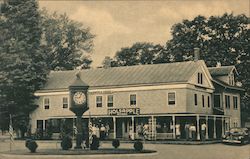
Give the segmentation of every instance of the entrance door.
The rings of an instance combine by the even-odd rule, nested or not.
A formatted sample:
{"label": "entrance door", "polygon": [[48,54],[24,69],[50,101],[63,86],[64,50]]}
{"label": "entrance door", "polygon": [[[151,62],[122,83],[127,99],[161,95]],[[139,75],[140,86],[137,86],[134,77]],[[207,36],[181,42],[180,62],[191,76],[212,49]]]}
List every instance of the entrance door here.
{"label": "entrance door", "polygon": [[122,119],[118,118],[117,117],[116,130],[116,137],[118,138],[122,138],[123,136],[123,125],[122,127],[123,123]]}

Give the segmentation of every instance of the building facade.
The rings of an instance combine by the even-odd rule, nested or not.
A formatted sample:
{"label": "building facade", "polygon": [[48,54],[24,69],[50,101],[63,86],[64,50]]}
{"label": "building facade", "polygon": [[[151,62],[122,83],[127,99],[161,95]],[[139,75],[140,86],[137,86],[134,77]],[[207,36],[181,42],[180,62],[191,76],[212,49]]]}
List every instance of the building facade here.
{"label": "building facade", "polygon": [[208,68],[203,60],[163,64],[132,66],[112,68],[102,68],[85,70],[59,71],[54,71],[50,73],[49,78],[44,88],[34,94],[39,97],[37,101],[38,108],[30,114],[32,134],[39,129],[46,129],[49,121],[51,121],[54,133],[59,133],[62,126],[62,121],[68,122],[73,131],[75,115],[69,110],[71,102],[69,86],[74,82],[77,74],[83,82],[87,84],[88,88],[86,97],[89,110],[83,114],[84,122],[94,124],[98,127],[105,126],[107,132],[107,138],[111,138],[134,139],[144,137],[150,140],[186,138],[187,135],[192,136],[186,130],[186,125],[191,125],[195,127],[195,138],[200,141],[201,137],[202,124],[206,124],[205,138],[208,139],[220,138],[230,127],[236,127],[241,125],[240,118],[240,95],[243,89],[237,86],[234,80],[237,75],[237,71],[234,66],[224,66]]}

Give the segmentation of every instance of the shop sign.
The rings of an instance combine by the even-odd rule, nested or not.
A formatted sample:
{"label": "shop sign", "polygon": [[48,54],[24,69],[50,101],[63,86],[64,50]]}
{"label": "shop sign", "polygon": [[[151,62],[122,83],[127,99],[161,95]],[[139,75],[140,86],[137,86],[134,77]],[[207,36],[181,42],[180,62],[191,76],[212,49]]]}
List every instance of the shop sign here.
{"label": "shop sign", "polygon": [[108,115],[139,115],[140,113],[140,109],[138,108],[109,108],[108,111]]}

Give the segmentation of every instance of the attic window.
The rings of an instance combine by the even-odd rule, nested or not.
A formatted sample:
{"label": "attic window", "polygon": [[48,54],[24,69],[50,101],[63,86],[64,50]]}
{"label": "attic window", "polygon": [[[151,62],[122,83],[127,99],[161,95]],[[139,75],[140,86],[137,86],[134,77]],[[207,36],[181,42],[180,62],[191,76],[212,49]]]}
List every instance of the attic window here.
{"label": "attic window", "polygon": [[234,76],[235,75],[231,74],[229,76],[229,85],[234,85],[235,84],[234,81]]}
{"label": "attic window", "polygon": [[203,84],[203,74],[199,72],[198,75],[198,84]]}

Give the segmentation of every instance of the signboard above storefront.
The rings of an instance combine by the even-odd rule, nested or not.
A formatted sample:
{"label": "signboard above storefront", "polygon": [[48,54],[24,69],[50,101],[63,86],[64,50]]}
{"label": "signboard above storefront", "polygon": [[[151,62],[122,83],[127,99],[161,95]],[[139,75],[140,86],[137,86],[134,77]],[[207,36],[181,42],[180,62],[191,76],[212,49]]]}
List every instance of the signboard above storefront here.
{"label": "signboard above storefront", "polygon": [[140,113],[140,109],[138,108],[109,108],[107,113],[109,114],[107,115],[139,115]]}

